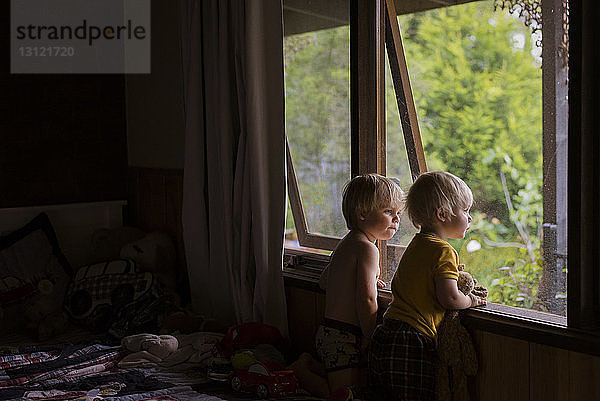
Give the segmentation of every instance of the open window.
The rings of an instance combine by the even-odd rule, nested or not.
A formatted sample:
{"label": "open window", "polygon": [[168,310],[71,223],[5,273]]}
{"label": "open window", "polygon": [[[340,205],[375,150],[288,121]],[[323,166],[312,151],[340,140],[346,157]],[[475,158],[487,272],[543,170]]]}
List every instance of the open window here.
{"label": "open window", "polygon": [[[352,175],[374,172],[398,178],[404,191],[422,170],[447,170],[463,178],[473,190],[475,201],[473,208],[474,223],[465,240],[451,242],[470,272],[490,291],[489,308],[566,325],[567,185],[567,5],[565,0],[521,1],[406,1],[380,0],[374,3],[357,1],[311,2],[284,0],[286,117],[289,204],[286,245],[328,254],[346,232],[341,210],[341,187]],[[405,218],[396,236],[380,246],[383,280],[390,282],[399,258],[415,230]]]}

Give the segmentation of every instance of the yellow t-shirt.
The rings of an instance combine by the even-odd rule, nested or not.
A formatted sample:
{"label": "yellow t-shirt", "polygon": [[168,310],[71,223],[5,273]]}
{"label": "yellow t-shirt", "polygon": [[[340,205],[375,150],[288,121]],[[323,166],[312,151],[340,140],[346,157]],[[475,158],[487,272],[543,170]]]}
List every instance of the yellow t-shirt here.
{"label": "yellow t-shirt", "polygon": [[437,335],[437,329],[443,317],[445,310],[439,303],[437,299],[435,281],[442,278],[457,280],[459,259],[457,253],[448,242],[429,234],[417,233],[409,244],[400,261],[392,281],[392,301],[383,317],[404,321],[434,339]]}

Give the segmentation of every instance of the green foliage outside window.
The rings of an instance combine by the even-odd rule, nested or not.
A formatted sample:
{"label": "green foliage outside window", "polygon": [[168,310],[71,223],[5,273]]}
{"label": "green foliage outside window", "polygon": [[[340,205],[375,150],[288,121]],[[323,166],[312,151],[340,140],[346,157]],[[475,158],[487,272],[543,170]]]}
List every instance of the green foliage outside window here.
{"label": "green foliage outside window", "polygon": [[347,231],[341,212],[341,192],[343,185],[350,177],[350,110],[349,30],[348,26],[340,27],[286,37],[284,43],[285,87],[286,109],[286,131],[290,141],[290,148],[295,167],[310,232],[341,237]]}

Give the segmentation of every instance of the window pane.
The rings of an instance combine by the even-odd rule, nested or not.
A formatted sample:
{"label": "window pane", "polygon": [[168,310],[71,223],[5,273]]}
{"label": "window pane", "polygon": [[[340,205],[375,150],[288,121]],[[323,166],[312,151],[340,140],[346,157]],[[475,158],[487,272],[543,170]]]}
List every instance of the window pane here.
{"label": "window pane", "polygon": [[286,129],[309,232],[342,237],[347,231],[341,211],[341,192],[344,184],[350,177],[350,79],[348,10],[341,10],[347,15],[339,15],[340,10],[319,13],[314,8],[305,14],[296,7],[287,8],[284,0],[284,24],[286,31],[284,47]]}
{"label": "window pane", "polygon": [[288,249],[296,249],[305,251],[315,253],[326,255],[330,255],[332,251],[322,249],[318,249],[302,246],[299,244],[297,230],[296,230],[292,213],[289,197],[286,202],[287,206],[286,215],[286,220],[284,240],[284,247]]}
{"label": "window pane", "polygon": [[[386,52],[385,58],[386,62],[385,79],[386,129],[386,175],[389,177],[394,177],[398,179],[401,187],[405,190],[411,185],[412,181],[408,158],[400,116],[396,98],[394,86],[389,65],[389,60]],[[401,220],[399,229],[392,239],[388,240],[388,244],[401,245],[407,245],[414,234],[417,231],[404,213]]]}
{"label": "window pane", "polygon": [[[544,261],[542,255],[545,244],[542,235],[543,202],[556,202],[555,188],[542,188],[543,171],[542,86],[541,49],[535,43],[541,37],[532,37],[531,30],[516,17],[503,10],[494,11],[493,1],[482,1],[403,16],[399,20],[419,122],[422,139],[429,170],[447,170],[464,179],[473,191],[475,201],[472,210],[474,220],[465,239],[453,242],[467,268],[489,291],[488,301],[564,315],[566,307],[566,267],[556,258]],[[401,136],[388,127],[388,148],[398,150]],[[393,159],[397,151],[387,157]]]}
{"label": "window pane", "polygon": [[[388,54],[386,50],[385,59],[385,94],[386,116],[386,175],[389,177],[394,177],[399,180],[401,188],[405,190],[412,184],[412,180],[405,141],[393,81],[389,64]],[[413,236],[417,231],[410,221],[405,212],[401,215],[399,228],[395,235],[387,242],[387,246],[386,260],[384,266],[384,271],[382,276],[384,281],[390,282],[392,278],[405,246],[408,244]]]}

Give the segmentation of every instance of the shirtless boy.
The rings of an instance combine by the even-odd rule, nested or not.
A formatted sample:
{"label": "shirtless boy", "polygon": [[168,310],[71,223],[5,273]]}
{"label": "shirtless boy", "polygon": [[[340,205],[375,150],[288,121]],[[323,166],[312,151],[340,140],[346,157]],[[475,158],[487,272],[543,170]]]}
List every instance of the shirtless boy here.
{"label": "shirtless boy", "polygon": [[326,397],[337,389],[359,384],[361,375],[360,367],[366,360],[366,352],[371,336],[376,325],[377,303],[377,288],[383,284],[379,279],[379,253],[374,241],[390,239],[398,230],[402,196],[402,192],[398,185],[392,180],[377,174],[368,174],[355,177],[343,189],[342,210],[349,232],[339,243],[333,253],[330,262],[321,275],[320,286],[326,290],[326,303],[324,319],[316,334],[316,348],[327,378],[325,385],[318,386],[315,382],[318,378],[314,377],[312,383],[305,383],[312,378],[299,372],[300,379],[308,390],[319,396]]}

